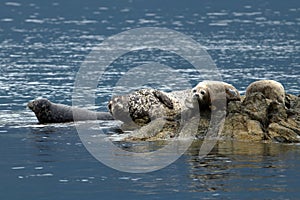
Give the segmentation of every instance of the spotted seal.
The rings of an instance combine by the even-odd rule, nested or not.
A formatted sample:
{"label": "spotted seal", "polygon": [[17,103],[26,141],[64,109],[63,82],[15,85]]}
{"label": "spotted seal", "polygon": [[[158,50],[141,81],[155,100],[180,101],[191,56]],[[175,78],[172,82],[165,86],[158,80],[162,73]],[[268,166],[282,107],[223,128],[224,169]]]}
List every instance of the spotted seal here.
{"label": "spotted seal", "polygon": [[53,103],[47,99],[43,98],[44,99],[39,99],[31,101],[26,105],[35,113],[35,114],[39,122],[40,123],[44,124],[45,123],[57,123],[70,122],[74,121],[73,112],[77,114],[75,119],[79,121],[90,120],[112,120],[114,119],[109,112],[95,112],[87,110],[87,109],[71,107],[66,105]]}
{"label": "spotted seal", "polygon": [[191,90],[193,99],[199,102],[199,106],[202,108],[208,108],[213,104],[211,103],[217,100],[217,99],[221,100],[226,98],[226,102],[233,101],[240,101],[241,97],[239,92],[233,85],[220,81],[203,81],[199,83]]}
{"label": "spotted seal", "polygon": [[275,101],[275,102],[285,104],[285,90],[282,84],[276,81],[272,80],[260,80],[252,83],[247,87],[246,92],[246,97],[253,93],[258,92],[262,93],[263,94],[265,98]]}
{"label": "spotted seal", "polygon": [[154,89],[142,89],[132,93],[124,95],[112,97],[108,104],[108,108],[113,117],[126,123],[134,122],[136,124],[141,125],[146,124],[155,119],[162,117],[169,120],[173,120],[181,116],[181,112],[187,109],[185,102],[186,96],[190,95],[190,90],[177,91],[168,93]]}

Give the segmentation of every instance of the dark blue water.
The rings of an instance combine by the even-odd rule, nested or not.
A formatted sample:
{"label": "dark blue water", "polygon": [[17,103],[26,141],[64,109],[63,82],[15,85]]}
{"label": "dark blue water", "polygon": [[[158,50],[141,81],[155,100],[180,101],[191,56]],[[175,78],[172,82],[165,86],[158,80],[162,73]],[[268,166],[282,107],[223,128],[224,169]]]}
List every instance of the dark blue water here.
{"label": "dark blue water", "polygon": [[[296,144],[254,144],[235,142],[220,142],[207,157],[199,161],[197,154],[200,145],[197,141],[181,158],[171,165],[161,170],[145,174],[128,174],[111,169],[94,159],[83,146],[73,124],[38,125],[34,114],[26,108],[27,101],[44,96],[52,101],[71,105],[73,88],[76,74],[85,58],[95,46],[108,37],[133,28],[148,27],[168,28],[186,34],[204,46],[215,62],[224,81],[234,84],[242,93],[253,80],[264,79],[273,79],[281,82],[289,93],[300,94],[300,14],[300,2],[296,0],[279,1],[275,0],[235,1],[148,1],[140,0],[118,1],[29,1],[1,1],[0,6],[0,145],[1,150],[0,173],[0,199],[169,199],[298,199],[300,195],[298,187],[300,180],[300,147]],[[146,51],[141,54],[135,53],[126,55],[115,62],[107,73],[107,78],[99,87],[97,101],[97,110],[105,111],[108,99],[112,96],[111,88],[124,66],[136,65],[145,59],[159,61],[166,65],[179,66],[186,70],[189,66],[186,62],[171,59],[169,54],[157,56],[157,52]],[[185,73],[194,84],[200,81],[197,74]],[[103,122],[103,126],[110,127]]]}

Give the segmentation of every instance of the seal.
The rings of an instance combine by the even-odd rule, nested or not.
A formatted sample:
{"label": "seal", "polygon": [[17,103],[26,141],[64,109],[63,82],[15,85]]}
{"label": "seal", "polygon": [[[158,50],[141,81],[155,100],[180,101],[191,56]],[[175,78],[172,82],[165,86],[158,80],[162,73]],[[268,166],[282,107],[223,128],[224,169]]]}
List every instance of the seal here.
{"label": "seal", "polygon": [[112,120],[114,119],[109,112],[95,112],[87,110],[87,109],[71,107],[66,105],[53,103],[47,99],[43,98],[41,99],[37,99],[29,102],[27,105],[35,114],[39,122],[39,123],[43,124],[48,123],[59,123],[70,122],[74,121],[73,112],[77,114],[75,119],[79,121],[92,120]]}
{"label": "seal", "polygon": [[186,98],[185,96],[190,95],[190,90],[179,91],[168,93],[154,89],[142,89],[132,93],[124,95],[112,97],[108,104],[108,108],[113,117],[121,121],[129,124],[133,122],[138,125],[142,125],[146,124],[155,119],[160,118],[164,118],[168,120],[173,120],[180,117],[182,111],[187,109],[184,102]]}
{"label": "seal", "polygon": [[200,109],[201,108],[209,108],[212,104],[212,102],[219,100],[221,101],[226,98],[226,104],[230,101],[240,101],[241,97],[239,92],[233,85],[220,81],[203,81],[199,83],[191,90],[193,99],[197,101],[198,101]]}
{"label": "seal", "polygon": [[282,84],[276,81],[272,80],[260,80],[252,83],[247,87],[246,92],[246,97],[253,93],[258,92],[262,93],[265,97],[267,99],[277,102],[277,103],[281,103],[285,105],[285,90]]}

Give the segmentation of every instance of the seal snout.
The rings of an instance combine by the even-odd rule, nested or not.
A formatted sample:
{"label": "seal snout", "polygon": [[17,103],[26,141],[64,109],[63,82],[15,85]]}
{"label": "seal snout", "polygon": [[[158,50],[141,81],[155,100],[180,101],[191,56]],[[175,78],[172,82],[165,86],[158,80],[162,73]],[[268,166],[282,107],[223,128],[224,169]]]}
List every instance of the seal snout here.
{"label": "seal snout", "polygon": [[32,110],[33,110],[34,106],[34,101],[30,101],[27,103],[27,107]]}
{"label": "seal snout", "polygon": [[195,88],[196,89],[192,89],[192,95],[193,99],[200,100],[198,99],[203,99],[204,95],[205,97],[206,92],[202,89],[199,90]]}
{"label": "seal snout", "polygon": [[199,95],[200,94],[198,94],[196,89],[193,89],[192,91],[192,95],[195,99],[196,96],[198,99]]}

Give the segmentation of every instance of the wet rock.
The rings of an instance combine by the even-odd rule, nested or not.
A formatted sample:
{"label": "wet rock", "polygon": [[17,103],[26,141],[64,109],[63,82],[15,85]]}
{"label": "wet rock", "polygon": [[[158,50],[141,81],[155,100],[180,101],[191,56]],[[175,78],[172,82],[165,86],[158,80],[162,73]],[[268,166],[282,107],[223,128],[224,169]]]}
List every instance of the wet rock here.
{"label": "wet rock", "polygon": [[293,118],[297,123],[298,121],[299,127],[300,125],[300,97],[293,96],[289,98],[293,99],[292,100],[290,105],[290,109],[287,110],[287,111],[291,118]]}
{"label": "wet rock", "polygon": [[227,116],[225,122],[223,130],[221,136],[221,138],[227,139],[231,139],[243,141],[259,141],[263,140],[265,136],[262,127],[261,123],[259,121],[251,119],[248,115],[236,113],[235,114],[231,114]]}
{"label": "wet rock", "polygon": [[[175,119],[168,118],[165,122],[161,119],[155,119],[141,128],[130,136],[129,140],[155,140],[175,138],[180,137],[184,138],[191,137],[202,138],[206,137],[208,133],[212,133],[213,136],[223,140],[234,140],[256,142],[262,141],[271,142],[284,142],[288,143],[293,142],[300,142],[300,98],[294,95],[286,94],[284,102],[279,102],[266,97],[262,92],[254,92],[249,94],[245,97],[241,97],[241,101],[230,101],[227,106],[225,114],[218,115],[214,115],[215,110],[211,109],[199,110],[196,112],[189,112],[189,108],[185,108],[184,112],[181,112],[180,117]],[[155,127],[159,124],[161,128]]]}
{"label": "wet rock", "polygon": [[258,92],[255,92],[246,97],[242,103],[242,112],[249,116],[251,119],[256,120],[262,123],[262,124],[266,124],[267,123],[268,115],[268,108],[270,104],[270,102],[269,100],[265,98],[263,94]]}
{"label": "wet rock", "polygon": [[273,122],[277,123],[278,122],[287,120],[288,116],[286,107],[282,104],[278,104],[277,102],[272,102],[268,107],[267,114],[268,112],[268,123],[272,123]]}
{"label": "wet rock", "polygon": [[228,103],[227,109],[227,113],[241,113],[242,111],[242,102],[240,101],[232,101]]}
{"label": "wet rock", "polygon": [[271,123],[268,128],[268,135],[273,141],[286,142],[299,142],[298,135],[298,134],[289,127],[282,126],[281,124],[275,123]]}
{"label": "wet rock", "polygon": [[238,140],[259,141],[263,141],[296,142],[300,142],[298,135],[300,135],[299,125],[300,124],[298,119],[300,112],[298,112],[300,107],[299,98],[293,95],[287,95],[287,99],[286,103],[288,103],[291,110],[293,110],[294,115],[289,116],[287,111],[289,110],[285,104],[279,103],[265,98],[263,94],[258,92],[256,92],[246,97],[241,103],[232,102],[228,107],[228,115],[227,115],[223,132],[224,136],[227,136],[231,134],[231,138]]}

